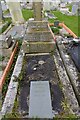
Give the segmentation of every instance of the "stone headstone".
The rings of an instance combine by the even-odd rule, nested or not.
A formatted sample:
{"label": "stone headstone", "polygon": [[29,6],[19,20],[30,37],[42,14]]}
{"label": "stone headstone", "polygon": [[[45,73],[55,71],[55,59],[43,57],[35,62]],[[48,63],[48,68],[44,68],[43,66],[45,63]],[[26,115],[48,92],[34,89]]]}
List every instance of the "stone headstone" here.
{"label": "stone headstone", "polygon": [[42,19],[42,5],[41,0],[37,1],[37,2],[34,0],[33,4],[34,14],[34,20],[37,21],[41,21]]}
{"label": "stone headstone", "polygon": [[73,15],[77,14],[78,6],[79,5],[73,5],[72,7],[72,11]]}
{"label": "stone headstone", "polygon": [[54,27],[58,27],[59,25],[59,21],[55,21],[54,23]]}
{"label": "stone headstone", "polygon": [[[13,0],[6,0],[7,3],[10,11],[10,14],[11,14],[12,20],[15,25],[16,23],[23,23],[24,22],[24,19],[23,19],[22,12],[21,12],[20,4],[18,0],[15,0],[13,1]],[[11,2],[12,1],[12,2]]]}

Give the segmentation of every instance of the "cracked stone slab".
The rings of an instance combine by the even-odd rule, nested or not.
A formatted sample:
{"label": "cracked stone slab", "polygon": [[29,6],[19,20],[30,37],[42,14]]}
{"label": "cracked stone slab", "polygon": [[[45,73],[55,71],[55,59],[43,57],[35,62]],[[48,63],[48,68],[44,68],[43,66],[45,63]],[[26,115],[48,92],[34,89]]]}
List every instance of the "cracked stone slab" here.
{"label": "cracked stone slab", "polygon": [[80,116],[80,109],[76,98],[72,87],[67,74],[64,66],[59,54],[57,50],[56,51],[56,55],[54,55],[54,59],[57,69],[58,74],[61,82],[63,86],[62,89],[64,93],[65,98],[66,98],[70,108],[70,112],[73,113],[74,113],[79,116]]}

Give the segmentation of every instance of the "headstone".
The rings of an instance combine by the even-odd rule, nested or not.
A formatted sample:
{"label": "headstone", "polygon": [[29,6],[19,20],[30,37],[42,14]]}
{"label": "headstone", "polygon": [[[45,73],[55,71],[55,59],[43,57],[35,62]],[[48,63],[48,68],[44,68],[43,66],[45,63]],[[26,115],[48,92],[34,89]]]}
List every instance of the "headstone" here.
{"label": "headstone", "polygon": [[34,20],[37,21],[41,21],[42,19],[42,5],[41,0],[37,1],[34,0],[33,4],[34,14]]}
{"label": "headstone", "polygon": [[1,0],[2,10],[3,12],[7,10],[8,8],[5,1],[6,0],[2,1]]}
{"label": "headstone", "polygon": [[30,98],[29,113],[29,118],[53,118],[52,112],[51,97],[50,92],[49,81],[33,81],[35,82],[31,82],[30,89]]}
{"label": "headstone", "polygon": [[58,27],[59,25],[59,21],[55,21],[54,23],[54,27]]}
{"label": "headstone", "polygon": [[13,0],[15,1],[11,0],[6,0],[7,3],[10,11],[11,17],[12,15],[12,20],[14,24],[17,23],[23,23],[24,21],[21,10],[20,6],[20,2],[19,4],[18,0]]}
{"label": "headstone", "polygon": [[77,14],[78,6],[79,5],[73,5],[72,7],[72,11],[73,15]]}

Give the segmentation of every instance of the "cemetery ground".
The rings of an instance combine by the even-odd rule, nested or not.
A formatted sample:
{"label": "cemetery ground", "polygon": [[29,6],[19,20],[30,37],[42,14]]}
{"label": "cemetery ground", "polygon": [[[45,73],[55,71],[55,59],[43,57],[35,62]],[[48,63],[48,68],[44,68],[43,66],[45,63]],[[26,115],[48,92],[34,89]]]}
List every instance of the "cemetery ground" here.
{"label": "cemetery ground", "polygon": [[[68,27],[78,36],[80,36],[79,30],[78,29],[78,25],[79,17],[77,16],[68,16],[63,14],[59,11],[51,11],[51,13],[52,13],[58,18],[56,20],[59,20],[60,22],[64,22],[67,26]],[[25,20],[27,21],[28,19],[33,17],[33,10],[22,9],[22,13]],[[54,19],[49,19],[49,22],[52,23],[55,21]]]}
{"label": "cemetery ground", "polygon": [[[21,71],[21,76],[19,76],[19,79],[22,80],[23,77],[25,75],[25,78],[27,74],[25,75],[25,70],[29,71],[27,73],[29,72],[30,73],[30,75],[28,75],[29,79],[32,79],[32,73],[36,73],[36,70],[34,69],[36,65],[36,68],[39,73],[42,73],[43,76],[41,76],[41,74],[39,74],[40,76],[38,76],[38,74],[36,74],[36,76],[34,75],[34,80],[36,78],[37,79],[39,77],[41,79],[41,78],[44,78],[44,79],[46,78],[45,76],[47,76],[46,73],[50,75],[50,77],[52,77],[53,78],[53,76],[51,76],[51,75],[54,75],[54,74],[51,74],[51,72],[50,71],[52,70],[52,72],[54,72],[57,76],[56,67],[54,66],[55,67],[54,70],[52,68],[53,67],[52,65],[55,64],[52,62],[52,59],[49,58],[49,56],[46,57],[46,58],[42,59],[43,58],[43,56],[40,57],[40,60],[42,59],[42,60],[44,60],[44,61],[42,61],[42,62],[44,62],[43,64],[41,63],[38,64],[38,63],[36,63],[36,61],[38,61],[41,62],[41,61],[35,59],[36,57],[33,57],[33,59],[31,59],[31,60],[33,60],[33,61],[31,62],[31,64],[30,64],[30,57],[27,57],[27,56],[25,58],[23,62],[23,68],[25,68],[26,67],[26,69],[24,69],[23,71]],[[64,18],[63,14],[60,13],[59,14],[61,14],[62,17],[59,16],[59,18],[58,15],[57,15],[58,13],[57,13],[58,11],[55,12],[52,12],[52,13],[55,13],[55,15],[58,17],[59,20],[62,22],[65,21],[65,24],[77,35],[78,34],[78,30],[77,29],[78,29],[78,27],[76,23],[77,23],[77,21],[78,20],[77,17],[75,19],[70,19],[66,17],[66,14]],[[27,116],[27,113],[26,112],[24,112],[24,110],[22,111],[22,114],[19,114],[19,111],[18,110],[19,110],[19,104],[20,104],[20,101],[17,100],[21,100],[18,97],[16,97],[16,99],[14,104],[13,113],[10,114],[8,114],[4,117],[4,120],[5,118],[10,118],[10,117],[12,118],[15,117],[16,119],[17,117],[22,117],[25,116],[25,117]],[[15,80],[13,82],[16,82],[17,80],[21,83],[19,84],[20,85],[18,90],[18,93],[17,96],[19,96],[21,94],[22,98],[21,99],[22,101],[21,101],[21,105],[24,106],[25,109],[25,105],[27,107],[28,104],[30,102],[28,100],[29,99],[29,94],[28,97],[26,98],[26,101],[27,101],[27,106],[26,103],[24,103],[25,101],[23,101],[23,95],[25,97],[25,92],[24,92],[24,94],[22,93],[22,91],[25,91],[26,89],[25,89],[25,84],[27,84],[28,85],[29,83],[28,83],[29,81],[25,81],[25,79],[23,81],[19,81],[17,78],[15,78]],[[63,109],[65,109],[65,111],[62,111],[60,112],[60,116],[58,116],[58,117],[61,117],[62,116],[62,117],[65,117],[65,115],[66,115],[68,118],[73,118],[74,119],[76,118],[76,116],[72,114],[70,114],[68,116],[66,114],[64,114],[65,113],[65,111],[69,111],[69,108],[67,104],[65,99],[61,103]],[[33,18],[33,11],[32,10],[22,9],[22,13],[23,13],[23,15],[26,21],[27,21],[29,18]],[[7,81],[9,81],[11,77],[10,74],[12,73],[16,60],[16,59],[18,57],[18,53],[19,51],[18,50],[14,60],[14,65],[12,65],[12,68],[11,67],[12,71],[10,71],[10,73],[7,78],[9,79]],[[51,84],[53,89],[53,85],[56,86],[56,83],[57,81],[56,82],[54,81],[54,82],[51,81],[52,84]],[[42,67],[45,68],[45,64],[47,69],[46,70],[47,70],[47,72],[46,71],[43,71],[41,70],[42,69]],[[75,32],[70,28],[70,25],[74,30],[75,26],[77,26],[77,28],[76,29]],[[5,89],[7,89],[7,88],[5,88],[5,87],[7,83],[5,83],[4,88],[3,88],[4,90],[3,91],[5,91]],[[50,19],[49,22],[54,22],[53,18],[52,21]],[[57,86],[60,87],[61,90],[62,90],[63,86]],[[21,43],[19,43],[20,45],[19,45],[19,50],[21,46]],[[47,67],[48,65],[52,67],[50,67],[50,70],[48,69],[49,67]],[[68,17],[71,17],[74,18],[74,16],[68,16]],[[27,65],[28,64],[32,66],[28,66],[28,67],[26,67]],[[2,59],[5,59],[1,57],[0,59],[2,60]],[[33,63],[34,60],[36,60],[35,63]],[[24,72],[23,76],[22,76],[22,73]],[[62,94],[62,98],[63,98],[63,94]],[[39,59],[38,56],[37,59]],[[29,62],[28,62],[28,59],[29,59]],[[4,95],[5,95],[5,92],[4,92]],[[44,75],[43,72],[45,73]],[[72,21],[74,21],[74,23]],[[45,60],[46,62],[44,62]],[[27,64],[25,64],[26,62]],[[45,69],[43,69],[43,70],[45,70]],[[16,77],[15,75],[14,77]],[[63,92],[61,91],[61,93]],[[69,20],[70,20],[70,23]],[[68,22],[69,22],[69,25]],[[77,33],[76,30],[77,30]],[[49,65],[50,62],[50,65]],[[60,99],[57,99],[60,100]],[[22,116],[19,116],[22,115]],[[61,64],[61,65],[63,65]],[[57,78],[57,79],[59,79]],[[22,83],[22,82],[24,82]],[[54,90],[56,90],[54,89]],[[76,22],[76,23],[75,23]],[[76,24],[76,25],[75,25]],[[75,32],[76,32],[76,33]],[[47,59],[46,59],[47,58]],[[45,59],[46,59],[46,60]],[[61,62],[60,62],[61,63]],[[53,64],[52,63],[53,63]],[[25,65],[24,64],[25,64]],[[34,66],[34,67],[33,66]],[[41,71],[40,71],[41,70]],[[31,72],[31,73],[30,72]],[[50,72],[50,73],[49,73]],[[37,77],[37,78],[36,77]],[[27,78],[28,79],[28,78]],[[59,81],[58,81],[59,82]],[[60,84],[61,85],[61,84]],[[23,86],[24,86],[24,87]],[[21,89],[20,89],[21,88]],[[24,88],[24,89],[23,89]],[[24,90],[25,89],[25,90]],[[53,94],[52,94],[53,95]],[[4,99],[4,98],[3,98]],[[23,103],[24,103],[24,104]],[[61,109],[62,110],[62,109]],[[57,117],[57,116],[56,117]]]}
{"label": "cemetery ground", "polygon": [[23,9],[22,8],[22,13],[25,20],[27,21],[29,18],[33,18],[33,10]]}
{"label": "cemetery ground", "polygon": [[[61,22],[65,22],[63,23],[67,25],[66,26],[70,28],[77,36],[80,36],[80,33],[77,32],[79,32],[78,27],[78,23],[79,19],[78,16],[68,16],[63,14],[59,11],[52,11],[52,13],[58,18],[55,20],[59,20]],[[53,19],[49,19],[49,22],[52,23],[55,21]]]}

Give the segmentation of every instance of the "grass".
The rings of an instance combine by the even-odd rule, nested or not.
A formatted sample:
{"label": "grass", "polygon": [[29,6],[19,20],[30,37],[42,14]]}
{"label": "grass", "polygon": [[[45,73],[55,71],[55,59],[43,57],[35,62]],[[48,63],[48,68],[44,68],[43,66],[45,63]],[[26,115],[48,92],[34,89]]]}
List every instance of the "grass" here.
{"label": "grass", "polygon": [[0,61],[3,61],[4,60],[4,56],[1,56],[0,54]]}
{"label": "grass", "polygon": [[51,28],[53,33],[56,35],[59,34],[59,28],[57,28],[59,27],[55,28],[52,26]]}
{"label": "grass", "polygon": [[20,50],[21,44],[22,46],[22,41],[18,40],[18,48],[13,60],[13,63],[11,67],[9,72],[8,73],[4,84],[2,90],[2,103],[4,101],[8,87],[11,77],[12,73],[13,73],[14,67],[16,63],[17,58]]}
{"label": "grass", "polygon": [[22,8],[22,12],[23,16],[26,21],[30,18],[31,18],[35,17],[33,15],[33,10],[23,9]]}
{"label": "grass", "polygon": [[[58,11],[52,11],[52,12],[57,18],[57,20],[61,21],[59,22],[64,22],[77,36],[80,36],[78,25],[79,17],[77,16],[69,16],[65,15]],[[49,18],[49,22],[51,22],[51,23],[55,21],[52,19],[50,20]]]}
{"label": "grass", "polygon": [[5,18],[3,21],[4,24],[7,20],[7,24],[5,24],[2,28],[1,30],[0,28],[0,34],[2,34],[8,27],[11,23],[11,18]]}
{"label": "grass", "polygon": [[72,10],[72,5],[69,5],[68,3],[67,8],[69,8],[70,13]]}
{"label": "grass", "polygon": [[5,15],[9,13],[9,9],[5,10],[3,14]]}
{"label": "grass", "polygon": [[2,66],[0,64],[0,71],[2,71]]}

